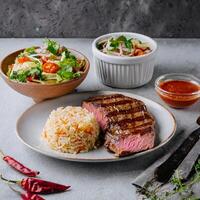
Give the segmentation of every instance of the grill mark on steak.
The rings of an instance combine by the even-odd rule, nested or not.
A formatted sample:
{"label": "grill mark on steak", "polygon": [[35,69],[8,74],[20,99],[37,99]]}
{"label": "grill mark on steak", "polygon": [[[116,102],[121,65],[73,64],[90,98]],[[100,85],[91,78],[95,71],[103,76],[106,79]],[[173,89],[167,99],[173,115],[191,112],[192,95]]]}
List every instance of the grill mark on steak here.
{"label": "grill mark on steak", "polygon": [[123,95],[119,94],[114,94],[112,95],[105,95],[93,97],[91,97],[86,100],[83,101],[88,102],[92,102],[101,100],[105,100],[114,98],[119,97],[123,97]]}
{"label": "grill mark on steak", "polygon": [[136,112],[142,111],[146,111],[146,107],[143,105],[139,106],[129,108],[131,109],[119,110],[115,110],[110,112],[105,116],[110,117],[115,116],[123,114],[130,114]]}
{"label": "grill mark on steak", "polygon": [[107,103],[97,104],[99,103],[94,102],[94,105],[101,107],[114,106],[119,105],[123,105],[128,103],[132,103],[132,100],[128,100],[130,99],[126,100],[123,100],[115,102]]}
{"label": "grill mark on steak", "polygon": [[120,121],[115,121],[111,123],[116,124],[117,124],[121,127],[125,127],[127,124],[131,124],[133,128],[134,127],[139,126],[143,124],[144,124],[145,121],[150,121],[151,118],[144,119],[143,117],[137,117],[139,118],[131,119],[124,119]]}
{"label": "grill mark on steak", "polygon": [[154,129],[152,127],[148,127],[142,130],[140,130],[136,129],[129,132],[131,135],[136,134],[144,135],[145,134],[153,131]]}
{"label": "grill mark on steak", "polygon": [[147,113],[143,112],[135,112],[137,113],[123,114],[119,115],[115,115],[109,118],[109,121],[112,123],[120,123],[122,120],[122,124],[124,122],[126,122],[126,120],[133,120],[130,122],[137,121],[142,121],[142,120],[150,118],[149,114],[148,116]]}
{"label": "grill mark on steak", "polygon": [[143,102],[142,102],[139,100],[134,99],[130,97],[125,96],[120,94],[117,94],[108,96],[103,95],[102,97],[100,96],[95,98],[94,96],[94,98],[92,97],[87,100],[84,101],[90,103],[88,102],[92,102],[94,105],[94,103],[98,105],[98,104],[102,105],[116,102],[123,100],[131,100],[131,102],[136,104],[139,105],[144,105]]}
{"label": "grill mark on steak", "polygon": [[117,134],[118,135],[111,133],[113,132],[109,131],[106,134],[106,140],[112,141],[112,140],[116,142],[120,139],[123,139],[130,135],[135,135],[139,134],[142,135],[150,133],[153,133],[154,129],[152,127],[148,127],[142,130],[125,131],[122,132],[122,131]]}
{"label": "grill mark on steak", "polygon": [[134,100],[129,97],[125,97],[122,96],[113,98],[98,100],[94,100],[92,103],[99,105],[100,103],[100,105],[105,104],[109,104],[117,102],[124,100],[131,100],[131,102],[137,104],[137,105],[141,102],[136,101],[132,101]]}
{"label": "grill mark on steak", "polygon": [[138,128],[139,129],[140,128],[141,129],[145,126],[152,126],[152,122],[150,120],[146,120],[143,124],[140,124],[138,125],[130,123],[126,124],[126,126],[122,126],[124,125],[120,126],[120,129],[125,130]]}
{"label": "grill mark on steak", "polygon": [[152,123],[151,122],[147,120],[146,122],[141,125],[141,124],[138,126],[132,125],[134,124],[128,124],[131,126],[120,126],[117,124],[112,126],[107,129],[108,130],[112,130],[113,135],[114,134],[118,134],[118,132],[123,131],[127,131],[132,132],[132,131],[134,132],[136,130],[141,130],[141,131],[148,127],[152,127]]}
{"label": "grill mark on steak", "polygon": [[[117,105],[105,107],[102,107],[106,113],[106,115],[110,115],[108,114],[115,111],[118,112],[119,112],[131,109],[138,107],[139,107],[140,105],[138,106],[137,104],[133,103],[126,103],[128,104]],[[142,105],[140,106],[145,106],[144,107],[145,112],[146,110],[146,106]]]}
{"label": "grill mark on steak", "polygon": [[143,134],[149,133],[154,131],[154,127],[153,129],[152,126],[150,126],[146,128],[139,130],[141,129],[134,129],[129,131],[131,135],[136,134],[145,135]]}

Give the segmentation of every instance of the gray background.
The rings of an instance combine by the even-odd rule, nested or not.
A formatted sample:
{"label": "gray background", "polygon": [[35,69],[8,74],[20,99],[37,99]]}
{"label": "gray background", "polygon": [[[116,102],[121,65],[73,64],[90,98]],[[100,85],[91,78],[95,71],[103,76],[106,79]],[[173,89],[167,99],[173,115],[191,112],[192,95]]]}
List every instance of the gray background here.
{"label": "gray background", "polygon": [[0,0],[0,37],[95,37],[108,32],[121,31],[127,31],[143,33],[152,37],[194,37],[200,37],[200,25],[199,21],[200,17],[200,0]]}

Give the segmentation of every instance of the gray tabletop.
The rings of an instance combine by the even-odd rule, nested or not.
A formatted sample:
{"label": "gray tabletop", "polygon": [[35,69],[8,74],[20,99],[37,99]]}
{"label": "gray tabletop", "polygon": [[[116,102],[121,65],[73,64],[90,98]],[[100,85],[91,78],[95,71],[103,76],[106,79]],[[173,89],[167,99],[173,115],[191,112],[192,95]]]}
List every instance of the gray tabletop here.
{"label": "gray tabletop", "polygon": [[[108,200],[112,199],[135,200],[134,191],[130,183],[134,180],[134,178],[138,175],[159,157],[164,153],[162,151],[158,151],[139,158],[113,163],[81,163],[64,161],[58,160],[41,155],[27,148],[16,138],[15,127],[17,119],[21,113],[29,107],[34,104],[32,99],[21,95],[10,88],[0,78],[0,149],[9,154],[22,161],[33,168],[40,170],[42,178],[65,184],[71,184],[73,189],[69,192],[53,195],[44,196],[47,199],[57,199],[62,200],[66,199],[81,200]],[[200,40],[196,39],[157,39],[159,48],[157,59],[157,63],[152,81],[145,86],[136,89],[124,90],[124,91],[137,94],[146,97],[162,104],[163,103],[156,94],[154,88],[154,82],[156,77],[164,73],[179,72],[190,73],[200,78]],[[56,39],[64,45],[78,50],[85,54],[91,61],[91,68],[88,76],[78,89],[78,91],[93,90],[101,89],[102,90],[117,90],[102,85],[96,78],[93,65],[91,47],[92,39]],[[181,110],[177,110],[169,108],[176,118],[178,125],[177,133],[191,126],[200,113],[200,103],[198,103],[188,109]],[[42,39],[0,39],[0,58],[17,49],[34,45],[41,45]],[[19,199],[19,197],[11,191],[4,183],[0,182],[0,199]],[[6,177],[13,178],[21,178],[22,176],[8,167],[4,162],[0,162],[0,170]],[[34,128],[34,125],[30,129]]]}

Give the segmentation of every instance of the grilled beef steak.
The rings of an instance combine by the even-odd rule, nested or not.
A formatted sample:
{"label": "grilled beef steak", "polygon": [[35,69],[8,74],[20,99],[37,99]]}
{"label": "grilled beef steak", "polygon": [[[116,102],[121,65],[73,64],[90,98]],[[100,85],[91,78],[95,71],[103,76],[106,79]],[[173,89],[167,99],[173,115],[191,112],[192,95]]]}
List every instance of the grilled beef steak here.
{"label": "grilled beef steak", "polygon": [[155,127],[155,120],[147,110],[146,106],[142,101],[135,99],[119,94],[112,94],[110,95],[104,95],[92,97],[84,101],[82,106],[94,114],[100,126],[105,134],[105,141],[104,145],[118,156],[123,156],[149,149],[154,146],[155,134],[154,125]]}

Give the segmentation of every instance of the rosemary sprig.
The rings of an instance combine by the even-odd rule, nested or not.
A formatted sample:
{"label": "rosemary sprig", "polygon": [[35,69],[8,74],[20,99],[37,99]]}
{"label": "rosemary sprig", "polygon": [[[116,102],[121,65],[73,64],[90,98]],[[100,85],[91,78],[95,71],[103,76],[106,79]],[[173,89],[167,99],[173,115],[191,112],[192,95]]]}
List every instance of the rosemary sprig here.
{"label": "rosemary sprig", "polygon": [[134,184],[132,185],[135,185],[139,194],[143,196],[143,200],[166,200],[171,198],[175,196],[175,195],[180,198],[178,199],[185,200],[199,200],[200,198],[200,197],[196,197],[194,194],[193,188],[192,187],[196,184],[200,182],[200,158],[195,165],[195,173],[189,181],[184,182],[181,175],[181,172],[176,170],[170,181],[170,183],[172,186],[172,190],[168,191],[162,189],[164,185],[155,186],[155,182],[153,179],[146,184],[145,185],[144,187]]}

